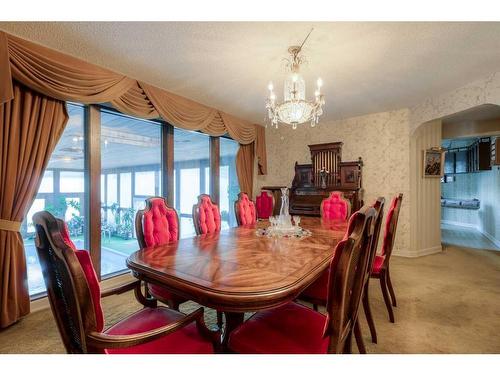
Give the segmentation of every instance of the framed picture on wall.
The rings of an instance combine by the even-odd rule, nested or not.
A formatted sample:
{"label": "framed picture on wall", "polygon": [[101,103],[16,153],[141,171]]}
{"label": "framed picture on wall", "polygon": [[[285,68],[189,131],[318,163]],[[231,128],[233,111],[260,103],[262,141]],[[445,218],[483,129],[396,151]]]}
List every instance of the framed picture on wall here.
{"label": "framed picture on wall", "polygon": [[445,153],[443,149],[439,148],[433,148],[424,150],[423,161],[423,177],[442,177],[444,172],[444,167]]}

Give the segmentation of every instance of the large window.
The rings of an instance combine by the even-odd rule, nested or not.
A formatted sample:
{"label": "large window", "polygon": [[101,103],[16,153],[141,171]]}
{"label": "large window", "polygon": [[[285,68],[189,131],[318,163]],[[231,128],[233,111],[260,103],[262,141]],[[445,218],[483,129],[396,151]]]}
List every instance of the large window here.
{"label": "large window", "polygon": [[86,232],[86,222],[84,214],[84,208],[86,203],[84,161],[85,156],[84,147],[84,107],[76,105],[68,104],[69,121],[50,159],[46,170],[44,174],[35,199],[26,216],[21,229],[27,261],[28,283],[30,295],[35,295],[45,291],[45,286],[39,262],[34,243],[35,230],[32,217],[38,211],[47,210],[57,217],[66,220],[72,238],[77,248],[82,249],[87,249]]}
{"label": "large window", "polygon": [[239,147],[238,143],[231,139],[220,137],[220,173],[219,177],[220,185],[220,208],[222,221],[221,226],[224,229],[237,226],[234,210],[234,202],[237,198],[240,191],[236,170],[236,155]]}
{"label": "large window", "polygon": [[[135,217],[138,210],[144,208],[146,197],[165,195],[177,211],[180,221],[180,238],[195,236],[192,218],[192,208],[201,193],[210,194],[215,200],[215,192],[210,191],[219,179],[219,203],[222,219],[222,230],[235,226],[234,203],[239,191],[235,160],[239,144],[228,138],[221,137],[220,142],[203,133],[178,129],[164,122],[139,119],[124,115],[104,107],[68,104],[69,121],[41,179],[39,189],[22,225],[22,231],[28,267],[28,279],[30,295],[39,296],[46,290],[34,243],[35,231],[32,217],[37,212],[46,210],[67,222],[71,237],[78,249],[90,250],[96,269],[100,269],[100,276],[108,277],[126,270],[126,258],[139,248],[135,231]],[[173,191],[162,191],[162,182],[173,187]],[[93,194],[95,188],[100,190],[100,205]],[[97,180],[100,186],[90,187],[89,182]],[[171,144],[175,145],[173,150],[162,149]],[[218,152],[219,158],[209,159]],[[100,131],[100,138],[92,136]],[[173,160],[168,158],[173,154]]]}
{"label": "large window", "polygon": [[126,269],[125,261],[130,254],[138,249],[134,223],[137,210],[144,208],[144,200],[151,196],[160,195],[161,145],[161,124],[155,122],[136,119],[103,109],[101,115],[101,275],[105,276]]}
{"label": "large window", "polygon": [[175,128],[174,132],[174,206],[178,213],[180,222],[180,236],[183,238],[195,235],[195,232],[192,219],[192,207],[197,201],[197,196],[203,193],[210,194],[209,188],[210,184],[210,137],[201,133],[187,131]]}

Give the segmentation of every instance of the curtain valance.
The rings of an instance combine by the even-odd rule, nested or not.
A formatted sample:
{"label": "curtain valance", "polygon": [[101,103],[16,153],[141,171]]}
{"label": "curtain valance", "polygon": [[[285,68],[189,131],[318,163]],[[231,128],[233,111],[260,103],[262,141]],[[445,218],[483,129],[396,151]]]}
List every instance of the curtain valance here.
{"label": "curtain valance", "polygon": [[[235,140],[244,145],[256,142],[257,136],[263,137],[266,132],[258,131],[260,126],[151,85],[59,52],[0,31],[0,105],[12,99],[12,85],[13,79],[40,93],[59,100],[72,101],[88,104],[109,102],[122,112],[135,116],[148,119],[160,117],[180,128],[191,130],[198,130],[213,136],[219,136],[227,133]],[[263,162],[267,159],[262,153],[266,150],[261,147],[256,149],[258,161]],[[259,171],[267,169],[261,165]]]}

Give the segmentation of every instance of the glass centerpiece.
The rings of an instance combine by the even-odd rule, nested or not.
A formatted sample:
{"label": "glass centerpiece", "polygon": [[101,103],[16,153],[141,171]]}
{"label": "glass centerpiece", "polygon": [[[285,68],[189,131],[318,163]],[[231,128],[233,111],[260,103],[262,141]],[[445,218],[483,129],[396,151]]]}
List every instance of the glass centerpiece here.
{"label": "glass centerpiece", "polygon": [[293,237],[300,238],[310,236],[311,232],[300,227],[300,216],[293,216],[293,224],[292,222],[292,218],[289,213],[289,189],[286,187],[280,189],[282,193],[281,198],[281,207],[279,216],[273,216],[269,218],[270,226],[265,229],[257,229],[257,235],[261,236],[276,237]]}
{"label": "glass centerpiece", "polygon": [[278,219],[278,223],[277,227],[283,230],[289,230],[293,229],[290,213],[289,215],[289,199],[288,192],[289,190],[286,186],[281,189],[281,204],[280,213]]}

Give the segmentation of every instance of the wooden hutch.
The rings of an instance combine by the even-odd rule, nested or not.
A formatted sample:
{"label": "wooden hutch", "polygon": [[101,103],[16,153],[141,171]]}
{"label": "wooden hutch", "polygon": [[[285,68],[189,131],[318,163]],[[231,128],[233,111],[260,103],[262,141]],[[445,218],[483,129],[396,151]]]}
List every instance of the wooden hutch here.
{"label": "wooden hutch", "polygon": [[[301,215],[320,216],[320,202],[327,197],[331,191],[342,191],[346,197],[351,201],[352,211],[356,211],[363,206],[362,193],[362,167],[363,163],[361,158],[355,161],[341,161],[342,142],[309,145],[312,164],[301,164],[295,163],[295,172],[290,191],[290,215]],[[275,198],[275,203],[274,215],[279,214],[281,202],[281,186],[264,186],[262,190],[270,190]],[[321,170],[325,169],[329,173],[323,173],[323,182]]]}

